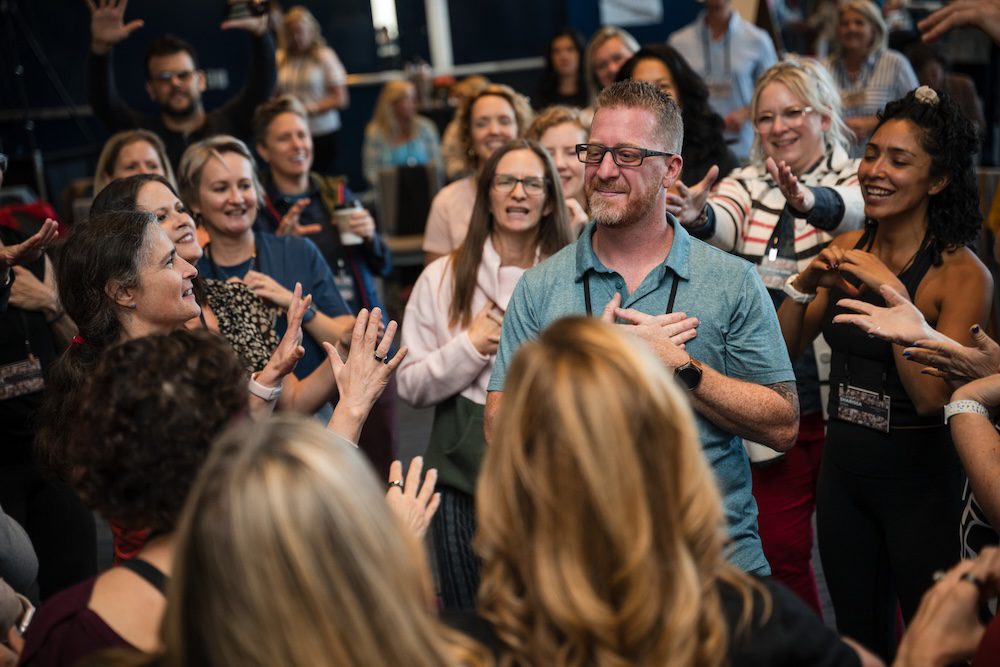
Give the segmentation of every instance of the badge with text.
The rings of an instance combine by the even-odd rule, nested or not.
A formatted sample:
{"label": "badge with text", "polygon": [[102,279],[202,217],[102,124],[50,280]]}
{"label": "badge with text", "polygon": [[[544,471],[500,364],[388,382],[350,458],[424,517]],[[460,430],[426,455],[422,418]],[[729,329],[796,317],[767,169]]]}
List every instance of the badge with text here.
{"label": "badge with text", "polygon": [[838,402],[835,417],[841,420],[885,433],[889,433],[890,427],[890,396],[842,383],[838,385]]}
{"label": "badge with text", "polygon": [[773,290],[782,290],[787,280],[790,276],[799,272],[798,265],[795,259],[773,256],[768,254],[763,257],[759,266],[759,273],[766,287]]}
{"label": "badge with text", "polygon": [[42,390],[44,386],[41,363],[34,355],[22,361],[4,365],[0,365],[0,401],[36,392]]}

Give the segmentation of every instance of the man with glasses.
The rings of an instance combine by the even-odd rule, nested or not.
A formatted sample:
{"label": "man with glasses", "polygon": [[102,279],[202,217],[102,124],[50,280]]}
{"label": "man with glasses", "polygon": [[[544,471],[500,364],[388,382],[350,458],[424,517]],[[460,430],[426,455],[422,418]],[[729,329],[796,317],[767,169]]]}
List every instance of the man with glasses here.
{"label": "man with glasses", "polygon": [[245,30],[253,36],[247,83],[237,95],[215,110],[206,113],[200,97],[206,88],[205,72],[198,68],[196,52],[190,44],[170,34],[151,41],[145,59],[147,75],[146,91],[161,110],[157,117],[141,113],[128,106],[116,92],[111,55],[113,47],[143,25],[141,18],[124,23],[127,0],[88,0],[91,16],[91,53],[88,66],[88,86],[90,102],[94,112],[110,132],[139,127],[153,131],[163,139],[169,159],[176,168],[187,144],[218,134],[228,134],[247,139],[251,133],[250,123],[255,107],[270,97],[276,82],[275,48],[267,28],[267,16],[234,19],[224,22],[221,28]]}
{"label": "man with glasses", "polygon": [[705,454],[715,471],[724,500],[732,540],[728,556],[733,564],[756,575],[770,572],[760,544],[749,468],[741,437],[784,451],[794,443],[798,425],[798,408],[793,375],[773,307],[754,266],[692,238],[673,217],[665,213],[667,191],[681,172],[682,119],[674,102],[654,85],[636,80],[614,83],[598,96],[589,143],[577,146],[578,156],[585,164],[585,189],[593,221],[577,241],[523,275],[508,305],[486,408],[486,438],[500,404],[507,368],[520,344],[536,337],[549,323],[563,316],[588,313],[625,326],[646,343],[690,393]]}

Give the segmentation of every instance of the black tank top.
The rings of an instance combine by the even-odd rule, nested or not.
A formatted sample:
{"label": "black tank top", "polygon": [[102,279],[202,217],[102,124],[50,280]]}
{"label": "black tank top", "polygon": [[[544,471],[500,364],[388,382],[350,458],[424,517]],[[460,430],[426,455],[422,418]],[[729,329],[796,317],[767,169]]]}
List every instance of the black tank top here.
{"label": "black tank top", "polygon": [[[903,386],[896,368],[891,344],[870,336],[854,325],[835,324],[831,321],[838,314],[851,312],[836,305],[840,299],[849,296],[841,290],[835,288],[830,290],[830,300],[823,322],[822,333],[831,347],[830,392],[829,415],[836,414],[838,384],[846,382],[853,386],[887,394],[891,397],[890,427],[918,428],[943,426],[943,411],[928,416],[919,415]],[[933,264],[933,257],[929,241],[925,239],[913,259],[897,276],[911,297],[915,296],[918,286]],[[870,251],[877,232],[877,225],[870,223],[865,232],[853,248]],[[877,291],[866,288],[857,299],[879,306],[886,306],[885,302]]]}

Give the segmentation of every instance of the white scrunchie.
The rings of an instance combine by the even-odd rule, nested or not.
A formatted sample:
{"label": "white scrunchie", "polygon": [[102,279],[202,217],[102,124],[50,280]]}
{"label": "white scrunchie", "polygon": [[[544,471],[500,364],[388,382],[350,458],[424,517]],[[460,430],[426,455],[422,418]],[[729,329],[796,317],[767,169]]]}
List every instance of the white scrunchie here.
{"label": "white scrunchie", "polygon": [[931,106],[935,106],[939,103],[940,99],[936,91],[926,85],[922,85],[915,90],[914,95],[915,99],[920,102]]}

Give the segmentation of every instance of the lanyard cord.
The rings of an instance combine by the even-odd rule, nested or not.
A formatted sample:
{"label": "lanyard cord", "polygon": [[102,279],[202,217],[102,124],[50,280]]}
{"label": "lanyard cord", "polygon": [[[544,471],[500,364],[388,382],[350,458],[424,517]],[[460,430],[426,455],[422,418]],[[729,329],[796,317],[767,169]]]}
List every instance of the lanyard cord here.
{"label": "lanyard cord", "polygon": [[[586,311],[588,316],[593,316],[590,288],[589,273],[585,273],[583,277],[584,294]],[[675,274],[672,279],[671,288],[665,314],[669,314],[673,312],[674,305],[678,286],[678,280]]]}

